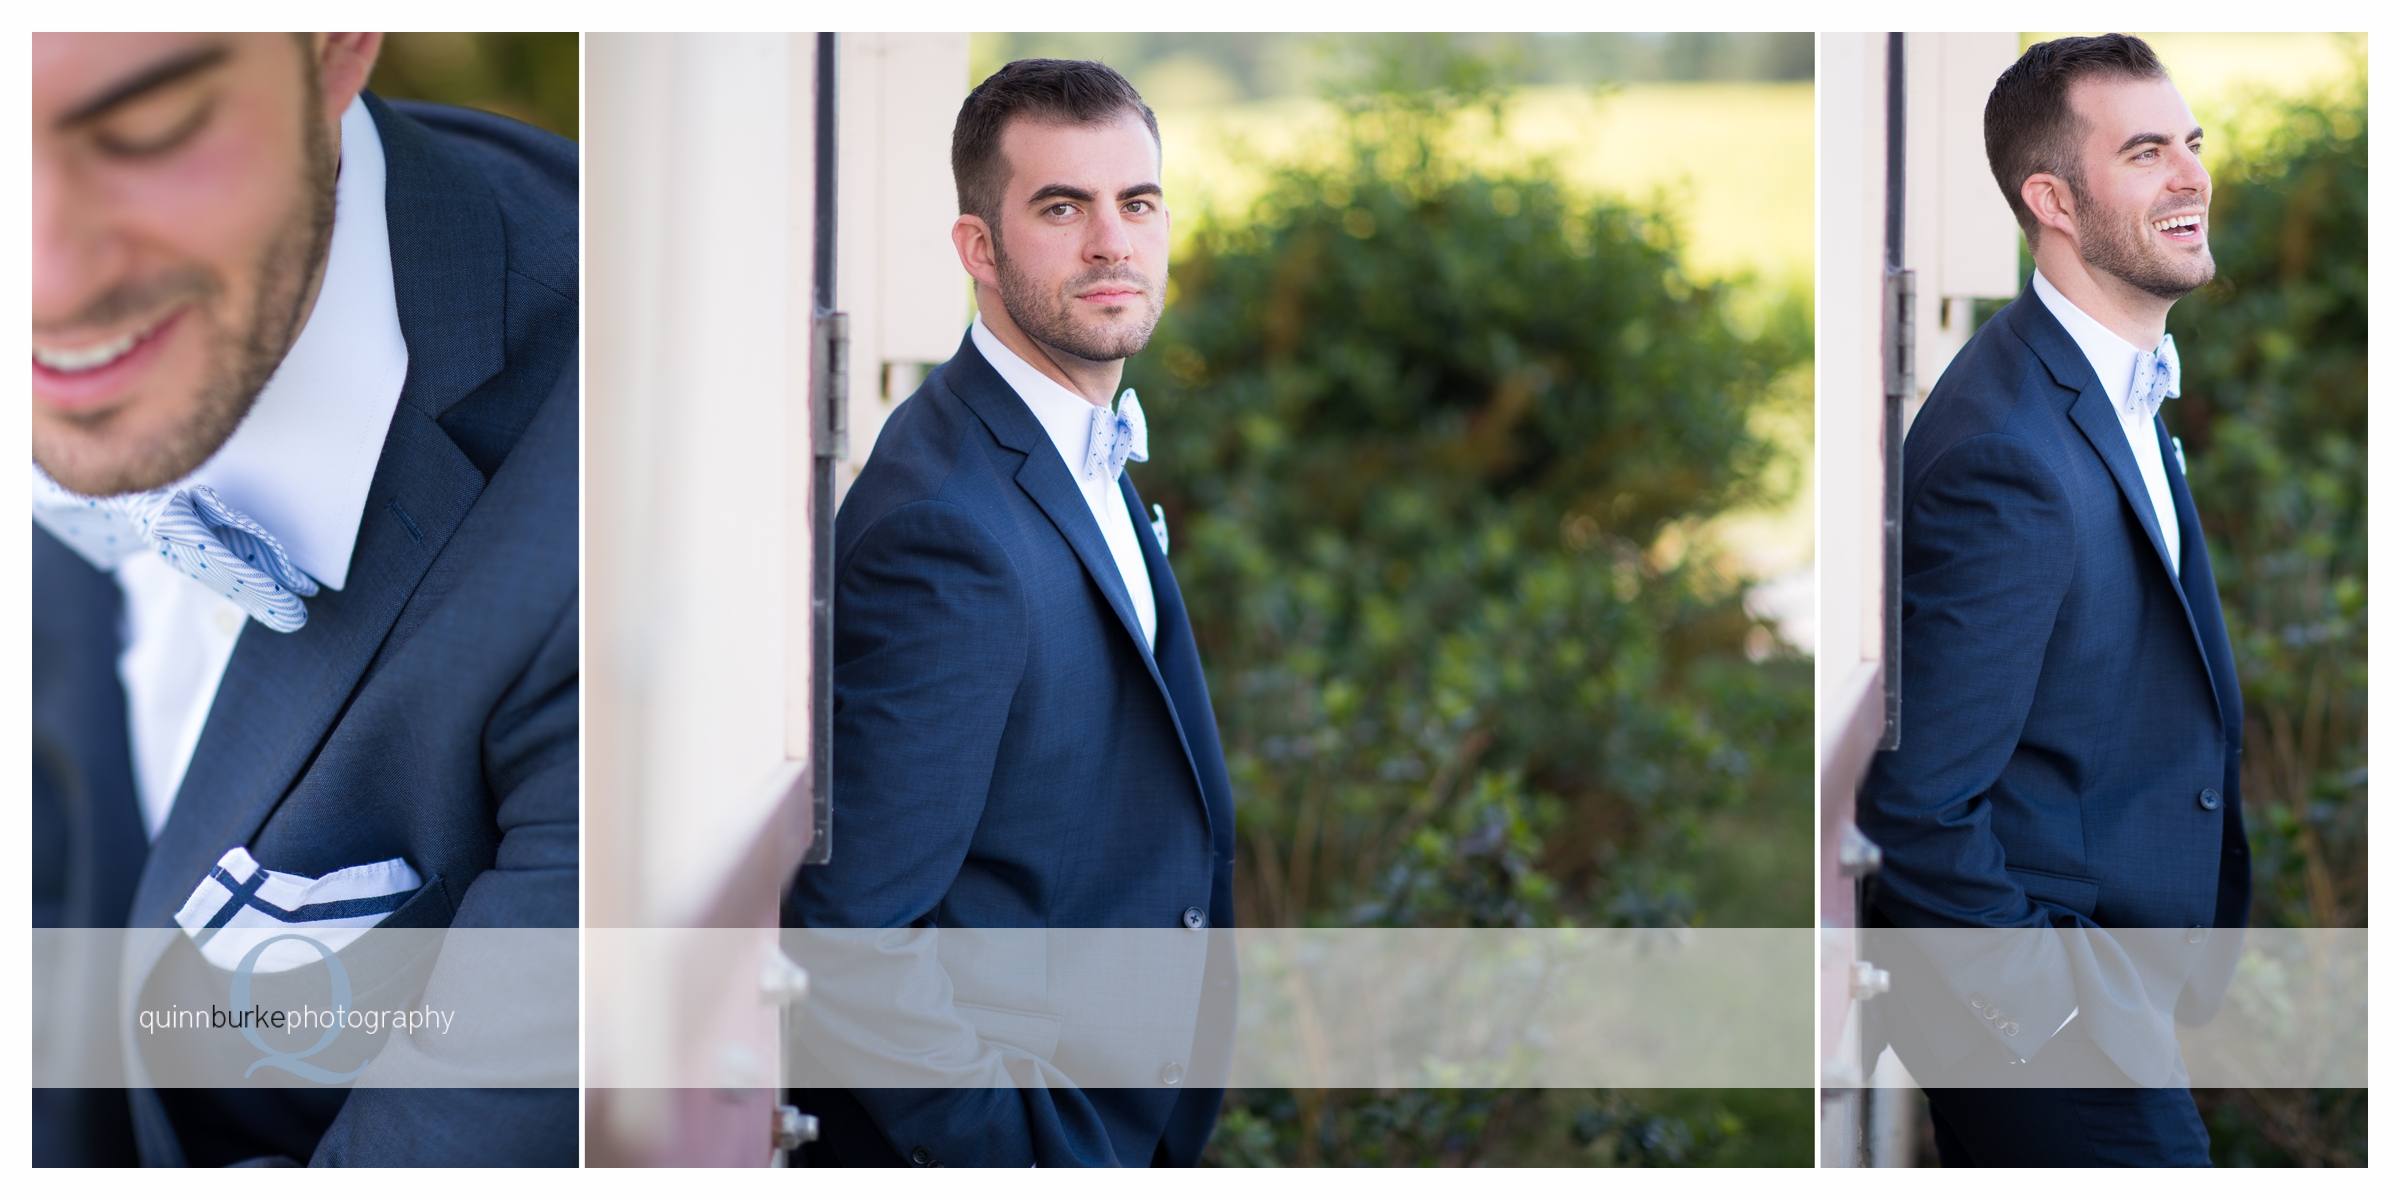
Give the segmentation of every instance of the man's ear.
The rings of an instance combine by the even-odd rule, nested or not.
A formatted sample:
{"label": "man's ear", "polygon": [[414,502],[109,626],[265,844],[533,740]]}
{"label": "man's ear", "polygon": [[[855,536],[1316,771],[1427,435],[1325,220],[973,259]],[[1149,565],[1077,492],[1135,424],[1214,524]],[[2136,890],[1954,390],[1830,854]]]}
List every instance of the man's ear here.
{"label": "man's ear", "polygon": [[2020,195],[2027,209],[2044,229],[2056,231],[2072,241],[2079,243],[2072,189],[2062,177],[2044,172],[2038,172],[2028,176],[2021,185]]}
{"label": "man's ear", "polygon": [[973,214],[960,214],[952,227],[953,242],[962,266],[978,285],[998,291],[1000,287],[997,248],[992,231],[982,218]]}
{"label": "man's ear", "polygon": [[364,33],[322,33],[314,35],[312,43],[317,62],[328,123],[336,123],[358,93],[364,89],[379,55],[384,34],[378,32]]}

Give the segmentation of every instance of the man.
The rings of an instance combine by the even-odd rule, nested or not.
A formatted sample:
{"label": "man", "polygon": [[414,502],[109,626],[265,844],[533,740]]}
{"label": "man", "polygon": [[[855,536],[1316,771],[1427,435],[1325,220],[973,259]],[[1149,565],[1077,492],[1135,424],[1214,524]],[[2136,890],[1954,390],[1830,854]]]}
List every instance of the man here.
{"label": "man", "polygon": [[[1006,66],[971,92],[955,125],[952,159],[961,212],[952,235],[981,312],[955,355],[891,416],[837,518],[833,861],[799,873],[785,904],[785,925],[830,928],[1195,930],[1231,928],[1232,798],[1200,662],[1166,553],[1122,464],[1146,459],[1146,433],[1134,394],[1116,395],[1124,359],[1144,347],[1164,306],[1169,225],[1154,116],[1120,74],[1097,63],[1025,59]],[[1090,993],[1062,984],[1055,960],[1049,992],[990,1004],[992,982],[932,965],[876,977],[895,981],[861,1006],[930,994],[959,1002],[926,1015],[899,1054],[930,1062],[952,1052],[999,1086],[807,1092],[797,1100],[823,1120],[809,1163],[837,1165],[1194,1164],[1212,1128],[1222,1089],[1174,1086],[1199,1073],[1192,1020],[1183,1018],[1138,1089],[1083,1086],[1060,1067],[1084,1022],[1070,1014]],[[804,1020],[838,1009],[835,974],[871,975],[822,969]],[[1212,962],[1207,987],[1219,1012],[1229,996],[1229,970]]]}
{"label": "man", "polygon": [[[230,919],[298,929],[334,910],[275,906],[259,888],[286,879],[296,895],[370,878],[384,895],[343,902],[351,926],[570,927],[577,923],[577,150],[562,139],[480,112],[384,102],[364,92],[381,34],[38,35],[33,39],[34,901],[37,925],[191,930],[123,968],[126,993],[194,955],[201,933]],[[146,1164],[575,1163],[577,1136],[573,1090],[246,1089],[37,1090],[36,1162]],[[248,898],[200,913],[221,878]]]}
{"label": "man", "polygon": [[1941,378],[1907,438],[1903,502],[1903,743],[1875,761],[1861,795],[1861,829],[1885,850],[1868,920],[1911,930],[1875,940],[1899,993],[1881,1006],[1890,1043],[1922,1083],[1927,1091],[1944,1164],[2209,1164],[2208,1146],[2173,1039],[2173,1021],[2204,1021],[2220,1002],[2246,919],[2251,884],[2239,795],[2242,716],[2239,688],[2197,513],[2159,403],[2179,392],[2179,366],[2164,324],[2174,301],[2212,279],[2202,132],[2148,45],[2112,34],[2037,44],[1997,80],[1984,115],[1989,162],[2032,247],[2037,273],[2022,295],[1982,327]]}

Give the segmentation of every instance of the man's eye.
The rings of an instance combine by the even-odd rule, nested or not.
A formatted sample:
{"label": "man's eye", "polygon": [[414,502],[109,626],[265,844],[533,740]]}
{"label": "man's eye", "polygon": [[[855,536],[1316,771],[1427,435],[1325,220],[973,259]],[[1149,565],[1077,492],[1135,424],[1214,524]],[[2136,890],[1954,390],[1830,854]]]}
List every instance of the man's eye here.
{"label": "man's eye", "polygon": [[205,125],[213,110],[213,100],[196,101],[188,97],[174,101],[166,98],[137,102],[109,115],[93,128],[93,139],[109,155],[127,158],[149,158],[168,153],[187,141]]}
{"label": "man's eye", "polygon": [[1054,217],[1064,217],[1070,215],[1075,211],[1073,205],[1064,202],[1054,205],[1045,210],[1047,215]]}
{"label": "man's eye", "polygon": [[1126,205],[1126,211],[1137,214],[1150,212],[1152,208],[1150,202],[1143,200],[1133,200]]}

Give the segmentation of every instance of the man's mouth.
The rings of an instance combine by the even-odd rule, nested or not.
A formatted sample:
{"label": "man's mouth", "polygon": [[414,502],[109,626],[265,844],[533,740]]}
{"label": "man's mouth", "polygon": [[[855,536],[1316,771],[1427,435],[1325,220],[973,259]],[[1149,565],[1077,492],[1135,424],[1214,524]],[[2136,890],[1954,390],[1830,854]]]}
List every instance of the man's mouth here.
{"label": "man's mouth", "polygon": [[2199,237],[2203,216],[2199,213],[2187,213],[2151,221],[2151,228],[2156,232],[2171,239],[2182,241],[2195,240]]}
{"label": "man's mouth", "polygon": [[1141,293],[1135,290],[1125,289],[1106,289],[1082,294],[1081,299],[1106,306],[1112,306],[1130,303],[1139,297]]}
{"label": "man's mouth", "polygon": [[31,351],[36,364],[50,371],[65,375],[81,375],[102,369],[124,358],[166,323],[167,317],[163,316],[146,325],[109,340],[80,347],[47,347],[36,344]]}

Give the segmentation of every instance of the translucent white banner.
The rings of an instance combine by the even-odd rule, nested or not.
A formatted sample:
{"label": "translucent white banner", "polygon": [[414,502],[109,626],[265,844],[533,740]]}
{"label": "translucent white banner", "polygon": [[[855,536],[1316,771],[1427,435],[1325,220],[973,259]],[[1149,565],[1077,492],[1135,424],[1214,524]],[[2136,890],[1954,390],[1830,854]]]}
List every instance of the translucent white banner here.
{"label": "translucent white banner", "polygon": [[[2363,929],[2107,929],[2079,926],[2017,930],[1871,930],[1828,933],[1828,952],[1854,958],[1862,995],[1857,1052],[1870,1063],[1888,1044],[1919,1085],[1930,1087],[2224,1087],[2305,1088],[2367,1086],[2367,931]],[[1831,1063],[1831,1068],[1867,1070],[1868,1063]]]}
{"label": "translucent white banner", "polygon": [[[1655,930],[1259,929],[1230,930],[781,930],[778,947],[745,930],[591,930],[586,938],[595,978],[753,978],[762,973],[746,964],[776,950],[807,973],[806,998],[785,1019],[782,1082],[792,1086],[1149,1088],[1187,1086],[1399,1087],[1617,1086],[1809,1087],[1814,1079],[1813,1003],[1814,931],[1803,929]],[[705,1085],[708,1054],[662,1027],[652,1045],[616,1049],[587,1064],[588,1087],[645,1088]],[[588,997],[590,1017],[613,1028],[645,1028],[641,1011],[676,1012],[659,987],[648,993]]]}
{"label": "translucent white banner", "polygon": [[573,929],[375,929],[338,941],[305,928],[252,935],[222,955],[176,928],[136,930],[36,929],[33,937],[34,1087],[292,1088],[297,1087],[572,1087],[578,1084],[578,931]]}

